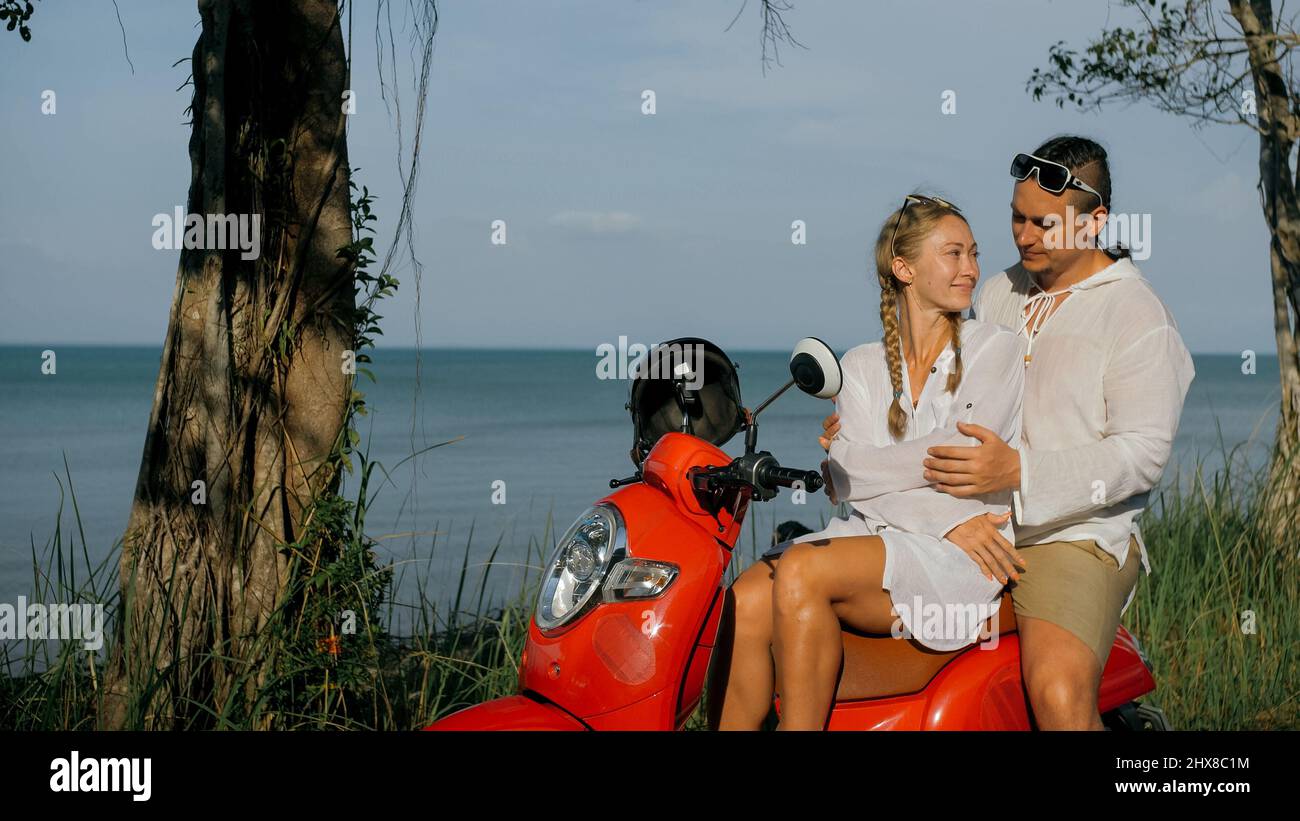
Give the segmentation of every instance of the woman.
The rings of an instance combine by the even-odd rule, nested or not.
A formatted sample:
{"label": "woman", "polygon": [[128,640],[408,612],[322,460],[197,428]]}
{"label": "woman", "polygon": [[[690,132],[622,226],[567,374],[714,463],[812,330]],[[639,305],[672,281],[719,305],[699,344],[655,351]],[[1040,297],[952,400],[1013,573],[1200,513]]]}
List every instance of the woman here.
{"label": "woman", "polygon": [[841,659],[843,625],[868,633],[905,633],[937,651],[956,649],[976,641],[983,620],[935,631],[934,606],[995,611],[1003,584],[1017,577],[1010,523],[1011,493],[961,499],[932,489],[921,474],[928,446],[974,441],[956,431],[958,421],[983,425],[1014,445],[1019,439],[1025,344],[1010,329],[963,318],[979,278],[978,251],[968,223],[956,206],[936,198],[911,195],[882,225],[874,248],[884,340],[855,347],[842,357],[844,383],[836,399],[841,431],[828,445],[827,490],[833,501],[849,501],[853,514],[833,520],[825,530],[782,543],[767,553],[732,584],[711,674],[710,723],[718,729],[758,729],[768,714],[774,689],[782,698],[780,729],[821,729],[832,707]]}

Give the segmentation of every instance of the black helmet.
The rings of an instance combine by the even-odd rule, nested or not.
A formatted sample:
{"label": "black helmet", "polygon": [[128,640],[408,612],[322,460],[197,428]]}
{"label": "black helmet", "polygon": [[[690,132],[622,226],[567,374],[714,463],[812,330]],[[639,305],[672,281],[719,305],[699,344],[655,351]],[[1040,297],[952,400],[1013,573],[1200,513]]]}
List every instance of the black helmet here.
{"label": "black helmet", "polygon": [[674,369],[686,364],[693,372],[698,363],[702,363],[703,374],[684,381],[687,401],[685,409],[693,435],[721,447],[743,428],[745,420],[735,363],[716,345],[702,338],[684,337],[662,343],[654,348],[640,361],[631,384],[629,401],[625,407],[631,412],[634,429],[634,442],[630,457],[638,467],[655,443],[666,433],[682,430],[684,410],[679,395],[678,380],[673,378]]}

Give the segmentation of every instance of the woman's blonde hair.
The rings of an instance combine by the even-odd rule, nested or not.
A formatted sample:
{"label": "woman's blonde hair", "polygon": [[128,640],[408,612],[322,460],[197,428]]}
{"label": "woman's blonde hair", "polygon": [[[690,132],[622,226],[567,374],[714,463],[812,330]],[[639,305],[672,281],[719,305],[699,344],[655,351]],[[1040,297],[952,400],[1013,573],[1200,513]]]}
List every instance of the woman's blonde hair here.
{"label": "woman's blonde hair", "polygon": [[[874,257],[881,291],[880,316],[884,331],[883,342],[894,396],[888,412],[888,427],[893,438],[899,439],[906,430],[907,415],[902,402],[911,401],[911,397],[902,397],[903,390],[898,303],[901,285],[893,273],[893,259],[897,256],[913,262],[921,250],[923,242],[945,216],[954,216],[969,224],[963,215],[954,208],[947,207],[928,199],[907,201],[903,207],[892,212],[882,225],[875,247]],[[949,312],[948,317],[955,356],[953,369],[948,378],[946,390],[951,393],[957,391],[962,375],[962,363],[960,341],[961,312]]]}

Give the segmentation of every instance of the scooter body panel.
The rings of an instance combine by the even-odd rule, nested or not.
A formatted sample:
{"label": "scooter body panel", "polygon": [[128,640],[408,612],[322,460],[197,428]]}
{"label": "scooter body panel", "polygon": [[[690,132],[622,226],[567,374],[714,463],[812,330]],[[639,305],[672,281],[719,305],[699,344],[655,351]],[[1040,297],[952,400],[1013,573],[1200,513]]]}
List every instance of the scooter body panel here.
{"label": "scooter body panel", "polygon": [[1138,641],[1121,625],[1104,669],[1098,695],[1098,707],[1102,714],[1155,690],[1156,683],[1144,659]]}
{"label": "scooter body panel", "polygon": [[521,694],[497,699],[459,710],[424,729],[432,731],[484,731],[503,730],[580,731],[589,729],[579,721],[554,705],[542,703]]}
{"label": "scooter body panel", "polygon": [[[852,731],[877,730],[1029,730],[1028,709],[1021,686],[1018,637],[1013,632],[999,636],[996,642],[986,642],[958,656],[942,668],[922,691],[883,698],[837,701],[833,707],[826,729]],[[780,713],[779,697],[775,702]]]}
{"label": "scooter body panel", "polygon": [[[830,730],[1031,730],[1030,712],[1020,671],[1020,645],[1017,633],[1001,634],[996,645],[986,642],[960,655],[942,668],[922,691],[885,698],[839,701],[834,705],[826,728]],[[1155,684],[1133,637],[1121,626],[1103,674],[1098,699],[1099,712],[1104,713],[1155,690]],[[780,699],[774,700],[780,714]]]}
{"label": "scooter body panel", "polygon": [[716,635],[722,579],[744,512],[711,514],[700,507],[686,477],[690,467],[726,464],[731,457],[700,439],[682,434],[666,434],[647,457],[643,482],[623,487],[600,500],[618,507],[625,523],[628,556],[675,564],[679,570],[672,584],[659,597],[599,603],[560,631],[546,636],[532,619],[521,664],[520,690],[531,691],[589,722],[606,723],[616,714],[627,722],[623,728],[670,729],[676,725],[676,706],[698,700],[709,653],[696,647],[712,648]]}

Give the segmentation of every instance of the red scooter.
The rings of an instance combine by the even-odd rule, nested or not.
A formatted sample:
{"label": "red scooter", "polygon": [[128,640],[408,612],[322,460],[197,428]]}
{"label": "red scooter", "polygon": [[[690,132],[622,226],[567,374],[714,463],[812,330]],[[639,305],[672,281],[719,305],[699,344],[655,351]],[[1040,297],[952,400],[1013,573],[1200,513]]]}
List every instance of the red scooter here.
{"label": "red scooter", "polygon": [[[724,603],[724,581],[750,502],[774,499],[782,486],[814,493],[823,484],[820,472],[782,468],[769,452],[757,451],[757,414],[793,385],[820,399],[838,394],[842,377],[836,354],[817,338],[801,339],[790,360],[792,379],[751,413],[741,405],[735,364],[712,342],[688,337],[653,348],[633,380],[628,406],[634,421],[634,476],[609,482],[614,491],[586,510],[561,537],[547,566],[520,664],[519,693],[460,710],[430,725],[431,730],[680,730],[700,701]],[[843,631],[843,665],[827,730],[899,729],[1030,730],[1031,718],[1021,680],[1015,621],[1009,593],[1004,593],[999,614],[987,622],[981,642],[954,652],[934,652],[910,639]],[[1101,679],[1098,702],[1106,725],[1114,729],[1168,729],[1160,709],[1135,701],[1156,689],[1149,665],[1136,639],[1121,627]],[[745,454],[734,459],[719,448],[742,429],[746,432]]]}

